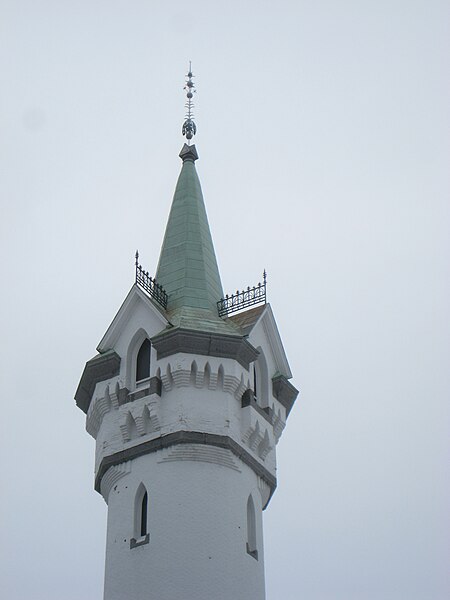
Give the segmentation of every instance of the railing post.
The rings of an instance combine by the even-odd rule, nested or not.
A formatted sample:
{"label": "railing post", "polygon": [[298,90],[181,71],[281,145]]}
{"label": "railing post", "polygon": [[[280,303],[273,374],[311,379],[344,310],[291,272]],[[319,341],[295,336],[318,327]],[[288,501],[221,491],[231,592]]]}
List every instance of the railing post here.
{"label": "railing post", "polygon": [[218,313],[220,317],[224,316],[263,302],[266,303],[266,285],[267,275],[264,269],[263,276],[263,283],[260,282],[256,285],[252,287],[248,286],[247,289],[241,292],[238,290],[230,296],[227,294],[225,298],[220,299],[217,304]]}
{"label": "railing post", "polygon": [[168,296],[164,289],[150,276],[148,271],[145,271],[139,263],[139,254],[136,250],[135,259],[135,282],[147,292],[164,308],[167,309]]}

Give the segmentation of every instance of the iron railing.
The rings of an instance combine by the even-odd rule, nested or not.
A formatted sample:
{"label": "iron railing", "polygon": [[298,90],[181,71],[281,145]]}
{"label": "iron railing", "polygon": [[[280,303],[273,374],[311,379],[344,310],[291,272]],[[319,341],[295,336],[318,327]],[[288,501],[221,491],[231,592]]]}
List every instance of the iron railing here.
{"label": "iron railing", "polygon": [[165,309],[167,308],[168,296],[165,290],[157,283],[155,279],[150,276],[148,272],[144,270],[138,261],[139,257],[138,251],[136,251],[135,260],[136,284],[140,286],[144,290],[157,302]]}
{"label": "iron railing", "polygon": [[263,276],[263,283],[259,282],[255,287],[249,287],[243,291],[236,291],[236,293],[230,296],[228,294],[223,298],[217,302],[218,313],[220,317],[226,316],[230,314],[260,303],[266,303],[266,299],[267,275],[264,269]]}

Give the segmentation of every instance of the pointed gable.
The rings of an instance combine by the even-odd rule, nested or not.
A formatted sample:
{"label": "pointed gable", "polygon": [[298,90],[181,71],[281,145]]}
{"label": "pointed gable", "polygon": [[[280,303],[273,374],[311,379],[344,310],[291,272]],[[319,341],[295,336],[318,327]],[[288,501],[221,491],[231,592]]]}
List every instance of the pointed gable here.
{"label": "pointed gable", "polygon": [[267,368],[267,375],[271,380],[272,394],[286,408],[286,416],[288,415],[299,393],[297,389],[288,381],[292,375],[272,310],[269,303],[234,315],[229,318],[235,325],[240,327],[242,332],[247,338],[251,345],[264,354],[264,358]]}
{"label": "pointed gable", "polygon": [[116,349],[119,339],[123,334],[132,319],[136,320],[132,328],[137,330],[140,327],[147,329],[149,335],[154,335],[167,327],[168,322],[159,309],[147,294],[136,285],[133,285],[131,289],[118,311],[99,344],[97,348],[98,352],[103,353],[113,348]]}
{"label": "pointed gable", "polygon": [[250,342],[256,347],[264,345],[265,349],[270,352],[274,366],[274,374],[277,373],[281,374],[288,379],[292,377],[291,372],[287,358],[270,304],[264,304],[243,312],[230,316],[228,319],[241,328],[242,333],[247,336]]}
{"label": "pointed gable", "polygon": [[97,348],[98,354],[87,362],[80,380],[75,396],[76,404],[87,414],[96,384],[120,375],[125,379],[127,370],[129,370],[129,350],[131,342],[139,336],[145,336],[149,338],[167,327],[168,322],[157,307],[152,299],[142,290],[134,284],[99,344]]}

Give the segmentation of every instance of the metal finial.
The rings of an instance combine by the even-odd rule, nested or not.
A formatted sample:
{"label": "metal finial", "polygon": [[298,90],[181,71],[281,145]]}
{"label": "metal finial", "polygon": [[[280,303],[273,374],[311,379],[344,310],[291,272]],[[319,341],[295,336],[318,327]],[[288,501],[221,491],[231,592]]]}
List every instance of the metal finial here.
{"label": "metal finial", "polygon": [[183,89],[187,91],[186,95],[187,97],[187,102],[185,103],[185,107],[187,111],[185,116],[185,120],[182,127],[182,135],[186,136],[189,145],[191,139],[196,133],[196,125],[194,122],[194,117],[193,112],[194,104],[192,100],[194,92],[196,94],[195,85],[192,80],[194,76],[192,72],[191,63],[189,61],[189,70],[186,76],[186,81],[185,85]]}

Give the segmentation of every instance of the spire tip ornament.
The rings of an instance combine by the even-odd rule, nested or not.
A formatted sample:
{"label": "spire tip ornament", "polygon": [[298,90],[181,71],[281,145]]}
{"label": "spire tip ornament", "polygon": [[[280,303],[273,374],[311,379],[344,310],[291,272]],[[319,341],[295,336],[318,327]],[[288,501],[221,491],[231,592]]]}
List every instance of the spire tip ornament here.
{"label": "spire tip ornament", "polygon": [[194,92],[196,94],[195,85],[192,80],[194,76],[192,72],[191,62],[189,62],[189,70],[186,76],[186,80],[185,85],[183,89],[187,91],[186,95],[187,97],[187,102],[185,103],[185,107],[187,111],[185,116],[185,120],[182,127],[182,135],[186,137],[189,145],[191,139],[196,133],[196,125],[194,121],[193,109],[194,105],[192,100]]}

